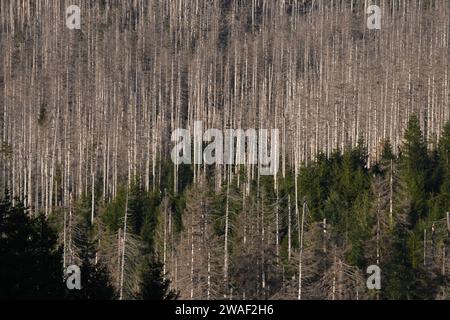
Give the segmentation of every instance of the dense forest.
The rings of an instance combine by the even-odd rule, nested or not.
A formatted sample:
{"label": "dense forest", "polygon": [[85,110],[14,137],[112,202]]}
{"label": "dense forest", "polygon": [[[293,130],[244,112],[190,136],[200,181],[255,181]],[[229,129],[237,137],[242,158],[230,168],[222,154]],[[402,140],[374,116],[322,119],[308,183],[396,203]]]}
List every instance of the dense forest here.
{"label": "dense forest", "polygon": [[[450,79],[450,2],[446,0],[390,0],[372,1],[381,7],[382,29],[370,30],[366,25],[368,0],[132,0],[66,1],[0,0],[0,295],[0,299],[331,299],[449,299],[450,253]],[[257,164],[238,165],[174,164],[169,154],[174,146],[170,134],[177,128],[193,128],[197,120],[207,128],[280,129],[280,169],[274,176],[261,175]],[[81,268],[82,290],[67,289],[65,269],[72,264]],[[73,3],[81,8],[81,30],[66,28],[65,9]],[[381,290],[367,289],[367,266],[381,267]]]}

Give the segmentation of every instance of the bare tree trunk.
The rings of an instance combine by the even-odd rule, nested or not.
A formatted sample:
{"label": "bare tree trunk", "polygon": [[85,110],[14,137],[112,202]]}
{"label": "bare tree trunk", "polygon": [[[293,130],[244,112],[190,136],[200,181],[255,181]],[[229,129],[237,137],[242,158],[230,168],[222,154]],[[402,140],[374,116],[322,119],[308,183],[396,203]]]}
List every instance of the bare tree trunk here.
{"label": "bare tree trunk", "polygon": [[288,195],[288,261],[292,260],[291,259],[291,244],[292,240],[291,239],[291,206],[290,195]]}
{"label": "bare tree trunk", "polygon": [[122,254],[121,263],[120,284],[120,293],[119,300],[123,300],[123,295],[124,275],[125,255],[126,249],[126,245],[127,225],[127,221],[128,211],[127,213],[128,207],[128,189],[127,191],[126,200],[124,218],[124,226],[122,244]]}
{"label": "bare tree trunk", "polygon": [[[224,286],[224,296],[225,300],[227,298],[228,290],[228,265],[229,261],[228,244],[229,238],[228,240],[229,228],[229,188],[230,180],[229,178],[227,182],[226,203],[225,219],[225,223],[224,248],[224,266],[223,270],[224,274],[223,276]],[[230,170],[229,169],[231,175],[231,168]]]}
{"label": "bare tree trunk", "polygon": [[299,279],[298,280],[298,300],[302,300],[302,282],[303,278],[302,271],[303,264],[302,266],[303,260],[303,249],[304,229],[304,224],[306,208],[306,201],[304,198],[303,203],[303,205],[301,221],[299,221],[299,247],[300,245],[299,252],[299,256],[298,275]]}

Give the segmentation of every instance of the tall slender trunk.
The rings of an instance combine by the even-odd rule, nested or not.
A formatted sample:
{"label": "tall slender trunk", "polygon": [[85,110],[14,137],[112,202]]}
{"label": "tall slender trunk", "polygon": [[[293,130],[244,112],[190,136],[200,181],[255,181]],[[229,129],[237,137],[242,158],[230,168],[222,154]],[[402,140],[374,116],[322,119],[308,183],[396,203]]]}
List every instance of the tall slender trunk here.
{"label": "tall slender trunk", "polygon": [[292,239],[291,238],[291,206],[290,195],[288,195],[288,261],[292,260],[291,259],[291,243]]}
{"label": "tall slender trunk", "polygon": [[298,283],[298,300],[302,300],[302,273],[303,269],[302,271],[303,264],[302,266],[303,260],[303,249],[304,229],[304,224],[306,208],[306,201],[304,198],[303,204],[301,222],[300,220],[299,231],[299,243],[300,247],[299,254],[299,259],[298,272],[299,276]]}
{"label": "tall slender trunk", "polygon": [[229,197],[230,179],[227,179],[226,205],[225,220],[225,226],[224,247],[224,266],[223,270],[224,292],[224,296],[225,300],[227,298],[228,290],[228,266],[229,260],[228,251],[228,247],[229,225]]}
{"label": "tall slender trunk", "polygon": [[122,244],[122,251],[121,264],[120,285],[120,294],[119,299],[123,301],[123,295],[124,275],[124,268],[125,260],[126,244],[127,224],[127,220],[128,200],[128,191],[127,189],[126,201],[124,217],[124,226]]}

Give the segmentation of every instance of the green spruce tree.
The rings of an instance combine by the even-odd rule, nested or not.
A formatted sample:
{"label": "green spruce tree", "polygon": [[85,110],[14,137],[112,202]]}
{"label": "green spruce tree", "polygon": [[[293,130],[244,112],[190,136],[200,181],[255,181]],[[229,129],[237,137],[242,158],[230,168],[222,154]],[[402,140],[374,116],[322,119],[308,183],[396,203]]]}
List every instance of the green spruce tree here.
{"label": "green spruce tree", "polygon": [[0,203],[0,299],[63,299],[65,286],[63,281],[62,252],[57,243],[57,236],[44,217],[40,216],[33,218],[28,215],[25,208],[20,202],[13,207],[10,197],[7,193],[5,197]]}
{"label": "green spruce tree", "polygon": [[178,298],[178,293],[175,291],[170,289],[170,280],[164,277],[163,270],[163,265],[159,262],[153,257],[149,257],[146,262],[143,268],[142,273],[142,278],[140,288],[140,298],[143,300],[174,300]]}

